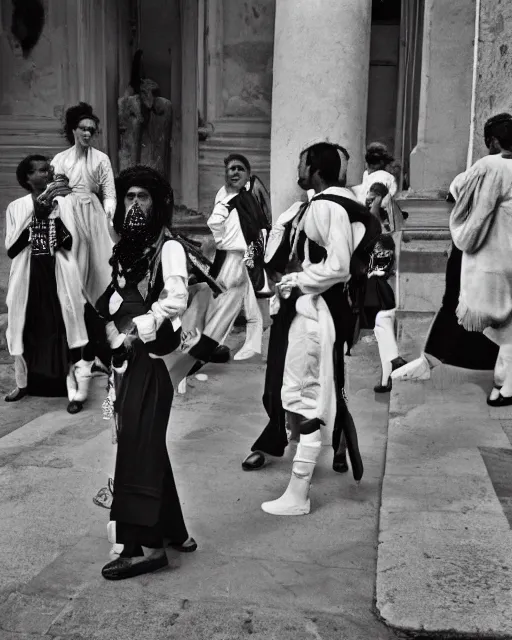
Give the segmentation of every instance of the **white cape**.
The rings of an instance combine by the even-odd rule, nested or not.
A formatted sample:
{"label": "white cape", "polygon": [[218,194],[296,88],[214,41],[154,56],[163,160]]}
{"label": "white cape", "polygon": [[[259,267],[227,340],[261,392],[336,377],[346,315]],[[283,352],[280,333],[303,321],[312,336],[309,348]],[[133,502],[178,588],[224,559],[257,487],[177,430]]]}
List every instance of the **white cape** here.
{"label": "white cape", "polygon": [[[82,293],[82,287],[77,264],[70,252],[57,251],[55,255],[57,290],[66,331],[69,348],[83,347],[88,341],[84,318],[84,309],[85,299]],[[6,302],[8,309],[8,326],[6,334],[8,348],[11,355],[22,356],[24,351],[23,336],[26,309],[28,300],[31,259],[31,247],[27,245],[12,261]],[[32,197],[30,194],[13,202],[8,206],[6,214],[6,235],[5,244],[8,251],[17,240],[23,231],[29,227],[33,213],[33,204]]]}

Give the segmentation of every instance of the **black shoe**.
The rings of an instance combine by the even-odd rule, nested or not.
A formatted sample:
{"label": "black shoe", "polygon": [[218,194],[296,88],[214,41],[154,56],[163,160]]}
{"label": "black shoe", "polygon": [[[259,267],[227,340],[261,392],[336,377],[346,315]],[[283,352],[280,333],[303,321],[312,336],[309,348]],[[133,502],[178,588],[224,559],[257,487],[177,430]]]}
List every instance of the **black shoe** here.
{"label": "black shoe", "polygon": [[190,537],[183,543],[168,542],[168,546],[180,552],[185,553],[190,553],[195,551],[198,547],[197,543],[194,538]]}
{"label": "black shoe", "polygon": [[259,451],[251,452],[242,463],[242,470],[249,471],[261,469],[264,466],[266,461],[263,453]]}
{"label": "black shoe", "polygon": [[17,387],[12,391],[5,397],[5,402],[15,402],[20,400],[28,395],[28,392],[26,386],[25,388],[21,388]]}
{"label": "black shoe", "polygon": [[102,576],[108,580],[120,580],[134,577],[159,570],[168,566],[168,557],[164,554],[159,556],[152,558],[133,564],[126,558],[120,557],[115,560],[110,562],[103,567],[102,572]]}
{"label": "black shoe", "polygon": [[72,401],[68,403],[67,409],[68,413],[73,414],[78,414],[83,408],[83,403],[78,401]]}
{"label": "black shoe", "polygon": [[223,345],[219,345],[215,350],[211,356],[209,361],[212,363],[227,363],[230,359],[230,350],[227,346]]}
{"label": "black shoe", "polygon": [[346,454],[340,454],[334,456],[333,463],[332,467],[335,472],[340,473],[347,473],[349,468],[346,457]]}
{"label": "black shoe", "polygon": [[109,376],[110,372],[108,368],[106,367],[101,363],[99,364],[95,362],[92,366],[91,369],[91,375],[94,376],[105,375]]}
{"label": "black shoe", "polygon": [[511,406],[512,404],[512,396],[503,396],[502,397],[501,392],[495,400],[491,400],[490,398],[487,398],[487,404],[492,407],[502,407]]}
{"label": "black shoe", "polygon": [[[390,374],[386,385],[381,384],[374,386],[374,393],[389,393],[392,389],[392,379]],[[407,361],[401,357],[397,357],[391,361],[392,367],[392,372],[407,364]]]}
{"label": "black shoe", "polygon": [[386,385],[379,384],[374,387],[374,392],[377,393],[389,393],[392,389],[392,380],[390,376]]}

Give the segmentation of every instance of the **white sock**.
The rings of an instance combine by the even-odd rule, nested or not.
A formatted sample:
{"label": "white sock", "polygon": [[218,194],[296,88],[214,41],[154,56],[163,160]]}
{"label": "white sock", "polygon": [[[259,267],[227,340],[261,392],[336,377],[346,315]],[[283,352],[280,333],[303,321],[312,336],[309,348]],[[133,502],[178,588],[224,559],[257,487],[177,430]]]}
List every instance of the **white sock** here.
{"label": "white sock", "polygon": [[300,434],[300,443],[305,445],[312,446],[321,446],[322,443],[321,432],[320,430],[317,430],[312,433],[308,434]]}

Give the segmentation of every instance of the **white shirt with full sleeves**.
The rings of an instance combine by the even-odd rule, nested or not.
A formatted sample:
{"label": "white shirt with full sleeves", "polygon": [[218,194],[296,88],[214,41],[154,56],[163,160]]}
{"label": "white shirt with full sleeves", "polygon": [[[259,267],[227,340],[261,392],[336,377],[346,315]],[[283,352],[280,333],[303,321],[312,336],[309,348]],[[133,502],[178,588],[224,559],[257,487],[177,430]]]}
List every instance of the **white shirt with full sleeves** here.
{"label": "white shirt with full sleeves", "polygon": [[213,235],[218,250],[246,252],[247,246],[241,227],[238,213],[235,207],[229,211],[228,206],[231,199],[238,195],[235,193],[226,193],[223,198],[216,202],[212,213],[207,222],[207,224]]}
{"label": "white shirt with full sleeves", "polygon": [[[325,200],[314,200],[309,206],[305,214],[303,222],[303,229],[308,239],[313,241],[326,249],[327,256],[322,262],[314,264],[309,259],[307,244],[305,250],[305,258],[302,265],[303,270],[297,274],[297,284],[304,294],[321,294],[336,284],[350,281],[350,263],[353,252],[361,240],[365,232],[364,225],[359,222],[351,224],[349,217],[345,209],[336,203]],[[349,190],[341,187],[330,187],[321,193],[328,195],[337,195],[356,200]]]}

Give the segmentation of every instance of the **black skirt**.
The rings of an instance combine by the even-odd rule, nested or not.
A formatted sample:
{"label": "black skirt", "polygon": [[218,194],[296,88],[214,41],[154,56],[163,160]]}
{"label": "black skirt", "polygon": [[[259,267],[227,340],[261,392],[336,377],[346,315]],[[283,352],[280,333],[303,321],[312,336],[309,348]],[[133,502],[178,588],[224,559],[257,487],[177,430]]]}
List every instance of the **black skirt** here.
{"label": "black skirt", "polygon": [[361,329],[374,329],[375,325],[376,315],[381,311],[394,309],[396,305],[394,293],[387,279],[383,277],[370,277],[367,282],[361,324]]}
{"label": "black skirt", "polygon": [[58,397],[67,397],[66,380],[70,359],[65,326],[58,296],[55,272],[55,257],[48,255],[31,256],[29,288],[23,335],[24,355],[28,372],[28,393],[35,396]]}
{"label": "black skirt", "polygon": [[[154,549],[163,545],[163,536],[177,543],[183,543],[188,537],[166,445],[166,436],[174,392],[173,385],[163,360],[150,357],[148,345],[137,339],[133,344],[129,354],[127,371],[123,374],[116,402],[116,410],[118,417],[118,440],[111,519],[116,521],[116,540],[121,544],[140,544]],[[112,318],[120,330],[129,328],[133,317],[146,313],[148,307],[134,286],[124,292],[124,302]],[[169,342],[169,348],[175,346]]]}
{"label": "black skirt", "polygon": [[436,316],[430,331],[425,348],[425,353],[433,356],[442,362],[453,366],[475,370],[490,370],[494,369],[498,355],[499,347],[480,332],[470,332],[460,325],[456,313],[460,292],[462,252],[453,245],[447,265],[445,291],[441,308]]}

